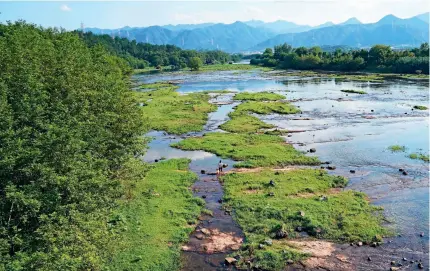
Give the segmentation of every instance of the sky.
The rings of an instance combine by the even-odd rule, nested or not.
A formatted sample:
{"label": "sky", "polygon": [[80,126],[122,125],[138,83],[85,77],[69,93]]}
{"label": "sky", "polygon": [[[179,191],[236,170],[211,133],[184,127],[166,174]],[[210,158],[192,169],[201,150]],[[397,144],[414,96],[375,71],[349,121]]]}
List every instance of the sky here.
{"label": "sky", "polygon": [[269,22],[279,20],[286,20],[299,24],[316,25],[331,21],[335,23],[342,22],[354,16],[364,23],[374,23],[387,14],[392,14],[401,18],[406,18],[430,11],[430,1],[426,0],[298,0],[230,1],[223,0],[219,1],[120,1],[91,2],[81,1],[53,2],[54,1],[42,2],[37,1],[23,2],[19,1],[9,2],[0,0],[0,22],[13,21],[20,19],[47,27],[61,27],[69,30],[78,29],[82,22],[85,27],[112,28],[120,28],[125,26],[140,27],[154,25],[179,24],[191,24],[207,22],[220,23],[232,23],[236,21],[259,20]]}

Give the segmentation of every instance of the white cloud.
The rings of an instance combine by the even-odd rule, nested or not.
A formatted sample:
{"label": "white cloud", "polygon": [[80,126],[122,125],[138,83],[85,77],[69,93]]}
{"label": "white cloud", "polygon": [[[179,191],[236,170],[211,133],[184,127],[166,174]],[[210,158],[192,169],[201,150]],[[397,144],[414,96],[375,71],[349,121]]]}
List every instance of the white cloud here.
{"label": "white cloud", "polygon": [[67,12],[73,11],[72,10],[68,5],[64,4],[60,6],[60,10]]}

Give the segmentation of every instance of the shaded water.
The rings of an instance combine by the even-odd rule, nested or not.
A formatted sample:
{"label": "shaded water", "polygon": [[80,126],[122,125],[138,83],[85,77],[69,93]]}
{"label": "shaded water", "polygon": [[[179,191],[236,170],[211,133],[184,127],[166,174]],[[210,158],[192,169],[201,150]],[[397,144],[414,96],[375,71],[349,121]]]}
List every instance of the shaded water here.
{"label": "shaded water", "polygon": [[[415,105],[427,105],[429,99],[428,84],[403,81],[395,81],[382,83],[340,82],[333,79],[300,80],[253,71],[240,73],[230,71],[190,74],[178,73],[151,75],[138,78],[147,82],[152,82],[165,80],[179,82],[179,92],[189,92],[205,90],[226,89],[234,91],[274,91],[282,93],[302,110],[302,114],[286,116],[276,115],[258,116],[264,121],[274,124],[283,129],[301,131],[284,138],[303,151],[316,147],[316,155],[323,161],[330,161],[338,168],[331,173],[345,176],[351,179],[347,188],[366,192],[373,203],[383,207],[389,226],[398,236],[387,238],[385,244],[378,248],[363,247],[359,248],[339,244],[338,249],[349,256],[359,270],[389,270],[391,260],[398,261],[404,257],[423,260],[426,268],[428,267],[429,189],[428,190],[429,176],[428,164],[419,160],[413,160],[407,157],[410,152],[422,152],[428,154],[429,144],[429,126],[428,111],[410,110]],[[206,195],[207,208],[214,211],[214,221],[203,220],[200,226],[209,227],[220,227],[240,235],[240,231],[229,215],[225,215],[218,201],[222,196],[222,188],[216,178],[200,174],[201,169],[208,171],[214,171],[219,158],[212,154],[200,151],[186,152],[170,148],[168,144],[182,139],[157,132],[152,132],[156,139],[151,142],[145,159],[149,161],[163,157],[168,158],[187,157],[192,159],[190,168],[199,174],[200,180],[194,186],[196,196]],[[224,253],[211,256],[198,253],[184,252],[185,270],[223,270]],[[228,119],[227,115],[233,108],[235,104],[220,105],[217,112],[211,114],[204,132],[217,130],[219,125]],[[393,153],[386,148],[391,145],[403,145],[407,147],[406,152]],[[368,94],[364,95],[341,93],[342,89],[365,90]],[[214,102],[230,102],[231,94],[214,98]],[[407,177],[399,173],[399,167],[408,171]],[[416,265],[411,264],[401,269],[416,269]],[[377,259],[371,262],[367,262],[367,256]],[[234,161],[223,161],[231,167]],[[425,237],[420,237],[421,232],[425,232]],[[355,174],[350,173],[351,168],[355,170]]]}

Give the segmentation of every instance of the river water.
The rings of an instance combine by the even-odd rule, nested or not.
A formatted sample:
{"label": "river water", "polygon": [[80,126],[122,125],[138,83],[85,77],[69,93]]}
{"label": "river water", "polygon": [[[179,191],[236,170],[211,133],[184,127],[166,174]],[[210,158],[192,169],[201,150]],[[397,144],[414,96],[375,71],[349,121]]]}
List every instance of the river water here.
{"label": "river water", "polygon": [[[180,85],[179,92],[189,92],[226,89],[237,92],[246,91],[250,92],[271,91],[283,94],[302,110],[301,114],[291,115],[273,115],[258,116],[264,121],[294,132],[284,139],[291,143],[297,148],[305,151],[311,148],[316,148],[316,155],[323,161],[329,161],[337,167],[330,173],[345,176],[350,180],[347,188],[365,192],[373,204],[383,207],[388,226],[397,234],[385,239],[382,247],[372,248],[366,246],[352,248],[348,245],[337,245],[337,249],[348,256],[358,270],[389,270],[391,261],[400,261],[404,257],[408,259],[402,266],[402,270],[417,270],[416,263],[409,263],[410,259],[423,261],[425,268],[429,266],[429,170],[428,163],[408,158],[409,153],[429,153],[429,111],[411,110],[414,105],[428,105],[429,97],[429,89],[428,82],[399,80],[380,83],[338,81],[334,79],[293,77],[280,73],[264,73],[257,71],[228,71],[224,72],[186,73],[178,72],[136,76],[136,80],[143,82],[173,81]],[[167,135],[161,132],[152,132],[148,134],[154,137],[144,158],[150,162],[162,157],[169,158],[187,157],[192,160],[190,168],[199,175],[199,181],[192,187],[196,196],[205,196],[207,204],[206,208],[214,212],[214,217],[203,217],[198,228],[211,228],[231,232],[240,238],[241,233],[239,228],[227,213],[221,210],[222,187],[213,175],[201,174],[201,170],[214,172],[219,159],[216,155],[202,151],[192,151],[186,152],[168,147],[173,142],[177,142],[188,135],[178,136]],[[193,252],[183,252],[184,270],[225,270],[224,259],[228,252],[209,255],[197,249]],[[216,112],[210,114],[208,123],[202,133],[210,131],[217,131],[219,125],[228,120],[227,114],[232,111],[235,104],[230,104],[232,93],[213,98],[212,102],[221,104]],[[387,148],[391,145],[406,145],[406,152],[392,152]],[[342,89],[365,90],[368,94],[363,95],[342,93]],[[223,162],[229,165],[227,171],[235,163],[224,158]],[[198,241],[193,234],[190,239],[191,246]],[[399,172],[400,167],[409,173],[405,176]],[[372,261],[367,261],[368,256],[372,256]],[[353,175],[349,170],[356,170]]]}

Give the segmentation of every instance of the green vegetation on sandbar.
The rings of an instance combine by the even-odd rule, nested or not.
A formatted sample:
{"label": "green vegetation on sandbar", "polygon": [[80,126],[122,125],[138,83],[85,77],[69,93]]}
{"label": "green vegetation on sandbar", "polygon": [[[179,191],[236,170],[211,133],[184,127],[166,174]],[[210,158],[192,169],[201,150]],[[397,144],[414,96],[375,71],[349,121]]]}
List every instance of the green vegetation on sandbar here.
{"label": "green vegetation on sandbar", "polygon": [[268,102],[254,101],[250,101],[238,105],[235,109],[231,114],[235,115],[248,113],[267,114],[276,113],[281,114],[293,114],[301,112],[297,107],[287,102],[278,101]]}
{"label": "green vegetation on sandbar", "polygon": [[242,255],[238,263],[240,267],[245,267],[247,261],[251,261],[254,267],[258,266],[262,270],[283,270],[287,260],[297,261],[307,256],[293,247],[287,240],[299,237],[299,231],[305,232],[313,237],[345,242],[382,242],[382,236],[388,233],[381,225],[383,217],[378,207],[371,206],[363,193],[348,191],[343,192],[336,188],[341,188],[346,185],[347,181],[344,177],[328,175],[325,170],[305,169],[299,169],[288,171],[265,170],[257,173],[235,173],[227,174],[222,177],[225,192],[224,199],[224,207],[228,210],[232,210],[235,218],[246,235],[246,242],[236,254]]}
{"label": "green vegetation on sandbar", "polygon": [[235,93],[234,91],[228,90],[204,90],[206,91],[201,91],[201,93],[212,94],[224,94]]}
{"label": "green vegetation on sandbar", "polygon": [[416,105],[412,108],[419,110],[427,110],[428,108],[428,107],[420,105]]}
{"label": "green vegetation on sandbar", "polygon": [[187,241],[189,235],[193,229],[191,225],[195,223],[205,203],[202,199],[193,197],[192,193],[188,188],[198,177],[188,169],[189,159],[171,159],[151,165],[145,177],[143,177],[146,166],[139,161],[134,164],[129,171],[124,185],[130,189],[121,206],[113,216],[109,223],[112,229],[119,232],[119,238],[116,248],[116,252],[109,265],[112,270],[152,270],[156,271],[173,270],[178,270],[180,266],[180,245]]}
{"label": "green vegetation on sandbar", "polygon": [[315,157],[306,156],[302,153],[296,150],[293,146],[286,144],[282,138],[277,136],[260,134],[241,134],[219,133],[208,133],[201,137],[193,137],[187,138],[177,143],[172,144],[172,146],[183,150],[202,150],[214,153],[224,158],[230,158],[241,162],[235,164],[235,167],[261,167],[268,166],[279,167],[291,165],[315,165],[319,164],[319,160]]}
{"label": "green vegetation on sandbar", "polygon": [[220,126],[220,128],[226,131],[236,133],[254,133],[264,129],[274,128],[275,126],[271,124],[267,124],[256,117],[249,115],[249,113],[266,114],[274,113],[287,114],[297,113],[299,110],[294,106],[286,102],[274,101],[276,102],[266,102],[250,101],[238,105],[233,112],[229,113],[230,120]]}
{"label": "green vegetation on sandbar", "polygon": [[288,134],[288,130],[278,129],[271,129],[273,130],[268,130],[263,133],[269,135],[274,135],[283,136]]}
{"label": "green vegetation on sandbar", "polygon": [[210,95],[198,92],[182,95],[176,92],[177,86],[171,84],[161,83],[157,84],[149,84],[140,88],[156,88],[155,90],[142,92],[135,92],[135,96],[138,101],[143,104],[142,110],[145,121],[149,125],[149,129],[156,130],[165,131],[172,134],[181,134],[193,131],[201,131],[208,118],[208,113],[215,111],[217,107],[209,103]]}
{"label": "green vegetation on sandbar", "polygon": [[240,70],[254,70],[256,69],[264,71],[269,71],[274,69],[269,67],[264,67],[256,65],[244,64],[215,64],[213,65],[204,65],[199,69],[202,71],[221,71]]}
{"label": "green vegetation on sandbar", "polygon": [[404,152],[406,151],[406,147],[405,146],[397,145],[392,145],[387,148],[393,152]]}
{"label": "green vegetation on sandbar", "polygon": [[220,128],[226,131],[234,133],[255,133],[261,130],[261,129],[265,129],[274,128],[274,125],[268,124],[262,121],[256,117],[244,114],[245,115],[233,115],[230,120],[220,125]]}
{"label": "green vegetation on sandbar", "polygon": [[283,95],[279,94],[265,91],[266,92],[257,92],[253,93],[247,92],[238,93],[234,96],[233,100],[242,100],[261,101],[275,101],[287,98]]}
{"label": "green vegetation on sandbar", "polygon": [[359,90],[341,90],[341,92],[349,93],[360,94],[367,94],[367,92]]}
{"label": "green vegetation on sandbar", "polygon": [[430,160],[430,155],[426,155],[421,153],[411,153],[409,156],[409,158],[414,159],[419,159],[425,162],[429,162]]}

